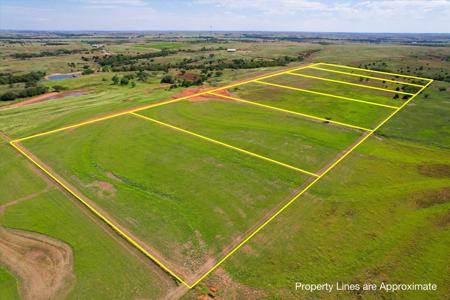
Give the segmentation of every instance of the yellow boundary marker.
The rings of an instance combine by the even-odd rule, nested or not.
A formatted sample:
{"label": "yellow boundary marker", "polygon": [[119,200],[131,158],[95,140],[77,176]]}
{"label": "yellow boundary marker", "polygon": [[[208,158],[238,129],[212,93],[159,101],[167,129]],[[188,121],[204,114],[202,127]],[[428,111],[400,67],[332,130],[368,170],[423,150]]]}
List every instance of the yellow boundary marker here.
{"label": "yellow boundary marker", "polygon": [[414,76],[388,72],[374,70],[359,68],[348,66],[335,64],[325,63],[319,63],[319,65],[331,66],[340,68],[356,70],[361,71],[369,72],[373,73],[382,74],[393,76],[400,77],[415,79],[432,82],[432,80],[430,79]]}
{"label": "yellow boundary marker", "polygon": [[143,119],[150,121],[169,128],[200,138],[213,143],[218,144],[231,149],[262,159],[285,167],[311,176],[318,177],[319,175],[291,165],[269,158],[231,145],[196,133],[188,130],[183,129],[161,121],[133,112],[134,113],[129,113]]}
{"label": "yellow boundary marker", "polygon": [[225,95],[220,94],[218,93],[210,92],[209,94],[220,97],[232,100],[249,104],[258,106],[269,109],[291,114],[297,115],[308,118],[322,121],[339,125],[365,131],[371,131],[371,129],[366,128],[341,122],[330,120],[323,118],[311,115],[293,111],[288,110],[276,107],[263,104],[251,101]]}
{"label": "yellow boundary marker", "polygon": [[314,76],[299,73],[289,72],[286,74],[292,75],[319,80],[325,81],[342,84],[354,86],[361,87],[369,89],[377,90],[394,93],[413,96],[415,94],[406,92],[398,91],[382,88],[371,86],[360,84],[353,83],[344,81],[336,80],[325,78]]}
{"label": "yellow boundary marker", "polygon": [[397,84],[408,85],[417,87],[421,88],[425,85],[421,85],[407,82],[399,81],[383,78],[366,75],[356,73],[352,73],[346,72],[330,69],[322,68],[314,66],[312,66],[308,68],[318,70],[330,72],[339,74],[350,75],[350,76],[366,78],[382,81],[389,82]]}
{"label": "yellow boundary marker", "polygon": [[324,96],[331,97],[343,100],[351,101],[356,102],[372,105],[390,108],[395,109],[399,108],[398,107],[374,102],[357,99],[331,94],[313,91],[294,87],[283,85],[266,82],[258,80],[254,80],[254,82],[255,82],[266,85],[282,88],[309,93]]}
{"label": "yellow boundary marker", "polygon": [[[190,285],[183,280],[152,255],[119,228],[110,221],[70,188],[44,167],[42,166],[24,151],[15,143],[31,138],[60,131],[66,129],[72,128],[80,126],[126,114],[133,114],[142,116],[134,112],[149,108],[170,103],[205,94],[256,81],[257,80],[253,79],[224,87],[164,102],[115,114],[110,116],[96,119],[90,121],[84,122],[54,130],[11,141],[8,143],[13,147],[72,195],[127,241],[149,258],[169,274],[190,289],[194,287],[212,272],[216,269],[228,258],[239,249],[261,230],[280,214],[325,175],[344,159],[377,130],[382,126],[434,81],[432,79],[415,94],[394,111],[374,129],[367,132],[364,137],[324,171],[320,175],[315,174],[316,178],[275,213],[229,252],[210,269],[206,272],[196,281]],[[289,70],[259,78],[269,78],[289,72]],[[301,69],[305,67],[295,69]]]}

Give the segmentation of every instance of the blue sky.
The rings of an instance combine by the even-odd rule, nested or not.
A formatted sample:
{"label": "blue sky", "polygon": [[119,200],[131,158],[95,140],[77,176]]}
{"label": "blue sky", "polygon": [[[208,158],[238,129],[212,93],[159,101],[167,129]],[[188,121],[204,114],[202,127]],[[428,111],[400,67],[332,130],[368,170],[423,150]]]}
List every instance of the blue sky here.
{"label": "blue sky", "polygon": [[0,29],[43,30],[215,30],[247,30],[292,31],[361,32],[450,32],[450,0],[367,0],[363,1],[345,0],[336,1],[316,0],[170,0],[163,1],[151,0],[67,0],[53,1],[33,0],[0,0]]}

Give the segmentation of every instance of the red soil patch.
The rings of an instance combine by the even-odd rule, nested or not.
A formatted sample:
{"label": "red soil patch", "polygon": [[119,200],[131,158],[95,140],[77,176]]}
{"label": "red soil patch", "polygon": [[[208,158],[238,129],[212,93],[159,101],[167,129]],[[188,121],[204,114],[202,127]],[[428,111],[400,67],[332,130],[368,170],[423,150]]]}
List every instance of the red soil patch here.
{"label": "red soil patch", "polygon": [[[193,95],[211,90],[212,90],[216,89],[214,88],[194,87],[196,88],[188,88],[173,96],[174,99]],[[215,100],[226,101],[232,101],[218,96],[217,96],[209,94],[205,94],[203,95],[195,96],[191,98],[188,98],[189,101],[196,102]],[[221,90],[219,91],[215,91],[214,93],[223,95],[228,96],[234,96],[227,90]]]}
{"label": "red soil patch", "polygon": [[27,100],[16,103],[15,103],[1,107],[1,109],[12,108],[20,107],[36,103],[42,102],[48,100],[62,98],[66,96],[73,95],[83,95],[85,91],[79,90],[69,90],[71,91],[57,92],[52,92],[45,94],[33,97]]}
{"label": "red soil patch", "polygon": [[180,74],[175,75],[179,78],[189,81],[195,81],[201,78],[199,75],[191,73],[178,73]]}

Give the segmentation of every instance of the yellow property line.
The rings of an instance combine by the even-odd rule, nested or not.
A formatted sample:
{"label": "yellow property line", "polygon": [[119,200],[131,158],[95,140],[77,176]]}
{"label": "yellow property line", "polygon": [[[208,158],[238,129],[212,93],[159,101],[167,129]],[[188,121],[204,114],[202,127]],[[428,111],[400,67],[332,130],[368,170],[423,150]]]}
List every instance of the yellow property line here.
{"label": "yellow property line", "polygon": [[248,151],[238,147],[233,146],[217,140],[201,135],[191,131],[186,130],[158,120],[133,112],[129,114],[131,114],[136,116],[169,128],[191,135],[222,146],[253,156],[273,163],[295,170],[306,174],[311,176],[318,177],[319,175],[293,166],[261,155]]}
{"label": "yellow property line", "polygon": [[280,214],[303,194],[307,191],[324,176],[330,171],[351,153],[377,130],[382,126],[411,101],[427,87],[431,84],[432,80],[423,87],[413,96],[404,103],[393,112],[384,120],[372,131],[368,132],[362,139],[351,148],[342,156],[331,165],[308,185],[296,195],[279,210],[267,220],[262,224],[253,232],[246,238],[242,241],[225,256],[213,267],[197,280],[192,286],[193,287],[197,284],[213,271],[219,267],[225,260],[238,250],[254,236]]}
{"label": "yellow property line", "polygon": [[414,76],[388,72],[374,70],[359,68],[348,66],[335,64],[325,63],[319,63],[319,65],[331,66],[340,68],[356,70],[361,71],[369,72],[394,76],[408,78],[415,79],[432,82],[432,80],[430,79]]}
{"label": "yellow property line", "polygon": [[169,269],[161,262],[136,242],[101,213],[97,210],[70,188],[66,184],[60,180],[44,167],[42,166],[18,146],[16,145],[17,141],[12,141],[8,143],[11,145],[47,175],[61,186],[79,201],[84,205],[92,212],[109,226],[127,241],[131,244],[146,256],[155,262],[160,267],[179,281],[190,288],[192,287],[185,282],[173,272]]}
{"label": "yellow property line", "polygon": [[310,66],[309,69],[313,69],[318,70],[330,72],[340,74],[348,75],[352,76],[357,77],[367,78],[376,80],[389,82],[398,84],[407,85],[418,87],[422,88],[425,85],[421,85],[407,82],[399,81],[383,78],[366,75],[355,73],[346,72],[323,68],[312,66]]}
{"label": "yellow property line", "polygon": [[209,94],[228,99],[253,105],[259,106],[265,108],[291,114],[297,115],[308,118],[322,121],[339,125],[346,127],[348,127],[365,131],[371,131],[371,129],[366,128],[341,122],[330,120],[323,118],[307,114],[297,112],[284,109],[255,102],[234,97],[223,95],[218,93],[210,92]]}
{"label": "yellow property line", "polygon": [[[214,92],[242,85],[253,82],[255,79],[251,79],[249,80],[229,85],[206,91],[201,92],[186,96],[162,102],[141,107],[134,109],[121,112],[113,114],[103,117],[96,118],[91,120],[78,123],[53,130],[48,131],[28,136],[14,140],[14,142],[19,142],[23,141],[37,137],[46,135],[86,125],[120,116],[134,112],[136,112],[150,108],[156,107],[172,103],[206,94],[210,92]],[[305,66],[291,69],[260,77],[256,79],[264,79],[265,79],[281,75],[286,73],[292,71],[300,70],[317,64],[315,64]]]}
{"label": "yellow property line", "polygon": [[357,99],[331,94],[313,91],[289,86],[271,83],[258,80],[254,80],[254,82],[267,85],[298,91],[314,94],[331,97],[344,100],[351,101],[373,105],[391,108],[393,109],[397,109],[398,107],[374,102]]}
{"label": "yellow property line", "polygon": [[411,96],[415,94],[411,93],[399,91],[388,89],[377,87],[360,84],[343,81],[325,78],[314,76],[299,73],[289,72],[286,74],[302,77],[320,80],[325,81],[342,84],[354,86],[383,91],[400,94],[406,95],[410,95]]}

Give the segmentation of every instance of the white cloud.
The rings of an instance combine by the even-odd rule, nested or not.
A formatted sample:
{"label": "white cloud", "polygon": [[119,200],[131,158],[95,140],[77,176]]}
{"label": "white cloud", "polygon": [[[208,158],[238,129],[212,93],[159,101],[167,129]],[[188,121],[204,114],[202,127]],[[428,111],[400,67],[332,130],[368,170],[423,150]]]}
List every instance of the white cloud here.
{"label": "white cloud", "polygon": [[257,30],[280,31],[339,31],[374,32],[450,32],[450,0],[378,0],[367,0],[363,1],[345,0],[330,1],[320,0],[186,0],[182,3],[177,1],[175,6],[169,1],[163,3],[151,0],[70,0],[71,4],[39,6],[31,5],[20,7],[16,5],[2,5],[0,11],[0,28],[32,29],[87,30],[209,30],[210,26],[214,30]]}

